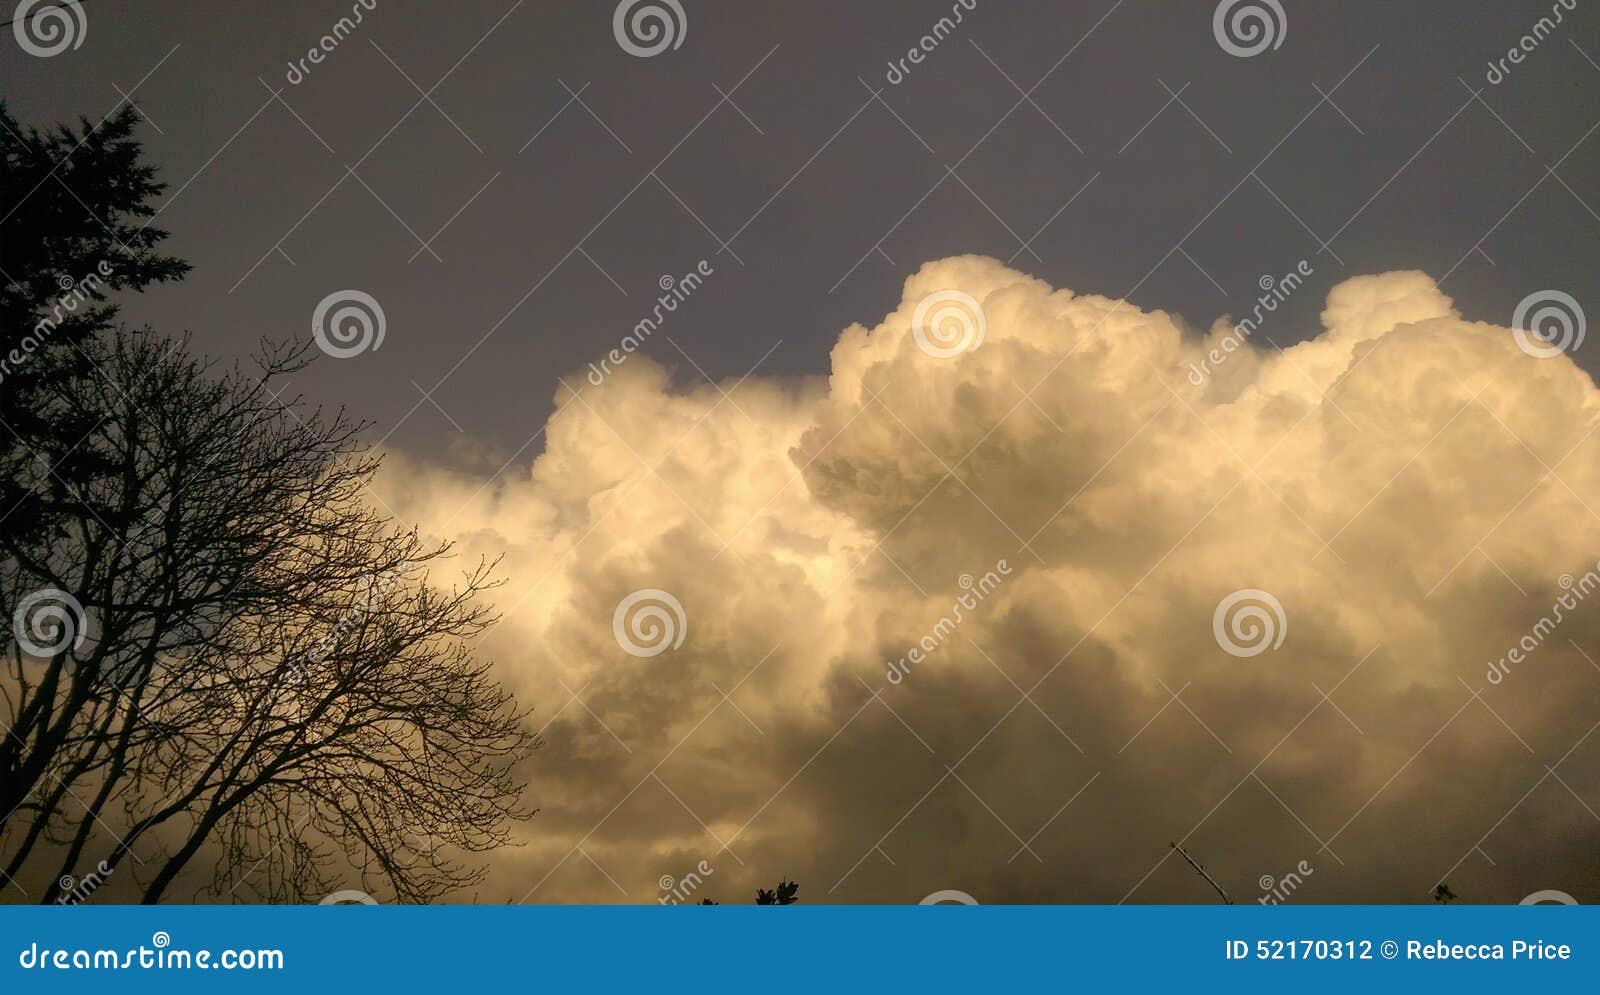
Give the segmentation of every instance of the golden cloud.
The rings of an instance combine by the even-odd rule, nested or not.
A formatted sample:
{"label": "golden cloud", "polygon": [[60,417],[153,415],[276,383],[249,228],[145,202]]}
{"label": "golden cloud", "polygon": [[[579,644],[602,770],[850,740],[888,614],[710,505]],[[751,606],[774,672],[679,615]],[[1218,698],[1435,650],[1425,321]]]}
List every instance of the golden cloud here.
{"label": "golden cloud", "polygon": [[[1263,288],[1262,306],[1201,333],[1128,301],[1052,288],[989,258],[965,256],[925,264],[884,319],[840,334],[827,378],[750,378],[680,389],[668,370],[637,354],[598,385],[567,377],[532,466],[514,461],[492,481],[399,455],[383,477],[384,501],[469,554],[504,555],[503,620],[482,645],[535,708],[549,746],[530,767],[535,818],[521,848],[498,856],[490,897],[537,901],[657,901],[664,879],[712,867],[697,893],[736,902],[785,875],[800,880],[802,900],[904,902],[956,888],[984,902],[1212,901],[1214,893],[1168,849],[1180,840],[1240,902],[1261,899],[1305,861],[1293,898],[1306,901],[1424,901],[1442,878],[1467,900],[1512,901],[1544,887],[1600,899],[1594,858],[1600,838],[1600,626],[1588,590],[1600,551],[1600,390],[1566,355],[1530,356],[1507,328],[1464,320],[1426,274],[1402,271],[1347,279],[1329,292],[1320,333],[1282,351],[1258,338],[1304,339],[1275,310],[1287,294],[1312,292],[1291,278]],[[617,606],[641,590],[658,609],[629,630]],[[668,640],[651,656],[630,652],[623,638]]]}

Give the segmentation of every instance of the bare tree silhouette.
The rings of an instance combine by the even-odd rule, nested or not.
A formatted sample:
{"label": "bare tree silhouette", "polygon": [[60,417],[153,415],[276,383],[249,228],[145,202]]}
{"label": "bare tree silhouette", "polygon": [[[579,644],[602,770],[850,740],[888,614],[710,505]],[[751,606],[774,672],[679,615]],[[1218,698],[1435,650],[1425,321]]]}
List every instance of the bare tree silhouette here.
{"label": "bare tree silhouette", "polygon": [[[32,858],[53,861],[68,875],[90,846],[108,847],[107,866],[129,864],[147,902],[158,901],[209,842],[220,854],[206,889],[280,901],[319,897],[354,872],[367,890],[387,889],[402,901],[425,901],[477,880],[483,873],[448,855],[504,845],[521,788],[513,767],[534,741],[523,737],[522,712],[465,645],[494,620],[481,602],[492,564],[473,564],[447,589],[427,582],[449,547],[428,545],[373,511],[367,488],[378,463],[355,442],[361,426],[280,400],[277,384],[306,363],[309,346],[265,347],[258,372],[217,372],[176,344],[149,334],[121,334],[81,344],[98,375],[50,382],[36,394],[40,411],[95,411],[99,422],[82,441],[43,440],[39,460],[18,469],[44,532],[0,533],[0,597],[11,606],[44,588],[81,607],[31,635],[53,638],[46,652],[15,644],[1,688],[10,732],[0,744],[0,815],[7,874]],[[71,446],[97,469],[70,481],[53,472]]]}

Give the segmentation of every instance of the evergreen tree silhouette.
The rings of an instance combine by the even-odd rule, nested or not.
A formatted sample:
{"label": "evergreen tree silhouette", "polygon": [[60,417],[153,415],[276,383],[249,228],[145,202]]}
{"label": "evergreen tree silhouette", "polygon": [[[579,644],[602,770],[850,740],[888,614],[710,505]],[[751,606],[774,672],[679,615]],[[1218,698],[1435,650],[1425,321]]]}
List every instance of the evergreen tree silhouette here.
{"label": "evergreen tree silhouette", "polygon": [[[115,327],[119,309],[107,297],[113,290],[141,291],[153,284],[180,279],[190,269],[186,261],[155,251],[168,233],[151,224],[159,210],[152,203],[165,189],[135,136],[139,115],[130,103],[96,124],[82,117],[77,124],[42,130],[21,125],[0,99],[0,265],[0,387],[0,417],[9,429],[0,440],[0,504],[11,509],[6,526],[15,536],[48,534],[50,502],[18,483],[18,469],[60,439],[64,450],[85,437],[106,412],[96,409],[66,410],[41,395],[66,381],[100,376],[84,352],[88,342]],[[117,468],[93,452],[73,448],[54,470],[56,479],[76,493]]]}

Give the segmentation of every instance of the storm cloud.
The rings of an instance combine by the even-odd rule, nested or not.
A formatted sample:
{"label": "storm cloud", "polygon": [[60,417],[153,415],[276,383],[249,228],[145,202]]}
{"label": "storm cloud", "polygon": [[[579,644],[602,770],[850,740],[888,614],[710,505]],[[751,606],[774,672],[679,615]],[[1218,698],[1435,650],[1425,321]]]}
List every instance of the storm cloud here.
{"label": "storm cloud", "polygon": [[[756,887],[793,877],[807,902],[910,902],[952,888],[985,902],[1213,902],[1213,889],[1168,847],[1181,842],[1237,901],[1421,902],[1444,880],[1467,901],[1514,901],[1543,888],[1600,901],[1600,617],[1591,591],[1600,550],[1600,391],[1568,356],[1499,324],[1465,319],[1423,272],[1347,278],[1328,293],[1320,333],[1274,327],[1276,303],[1199,328],[1133,301],[1056,288],[985,256],[926,263],[882,320],[842,330],[826,377],[707,380],[636,354],[596,386],[578,372],[563,378],[537,455],[476,453],[449,463],[391,452],[379,492],[386,506],[472,557],[501,556],[500,622],[480,645],[530,705],[547,746],[529,765],[536,816],[501,855],[479,898],[549,902],[749,901]],[[1262,300],[1311,291],[1291,280],[1264,287]]]}

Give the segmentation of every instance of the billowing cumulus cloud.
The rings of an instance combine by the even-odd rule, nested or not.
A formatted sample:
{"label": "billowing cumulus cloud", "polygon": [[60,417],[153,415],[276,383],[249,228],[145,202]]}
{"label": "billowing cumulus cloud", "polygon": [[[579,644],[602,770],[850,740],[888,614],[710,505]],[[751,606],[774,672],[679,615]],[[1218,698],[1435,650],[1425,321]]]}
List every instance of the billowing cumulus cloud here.
{"label": "billowing cumulus cloud", "polygon": [[[388,504],[470,555],[502,556],[501,622],[482,642],[530,705],[548,746],[528,768],[538,815],[497,862],[483,899],[655,902],[667,877],[703,876],[695,896],[747,902],[757,886],[795,877],[805,901],[913,902],[946,888],[989,902],[1209,902],[1211,887],[1168,848],[1180,841],[1237,900],[1424,902],[1441,879],[1469,901],[1514,901],[1546,887],[1600,901],[1600,637],[1599,391],[1565,355],[1535,359],[1503,327],[1467,320],[1422,272],[1348,278],[1329,292],[1320,332],[1281,352],[1224,317],[1204,333],[1134,302],[1054,288],[988,258],[966,256],[929,263],[907,281],[900,304],[873,326],[853,325],[839,335],[827,377],[684,384],[640,353],[598,385],[567,377],[536,460],[511,462],[495,480],[397,457],[381,483]],[[614,618],[619,603],[643,589],[668,593],[656,615]]]}

